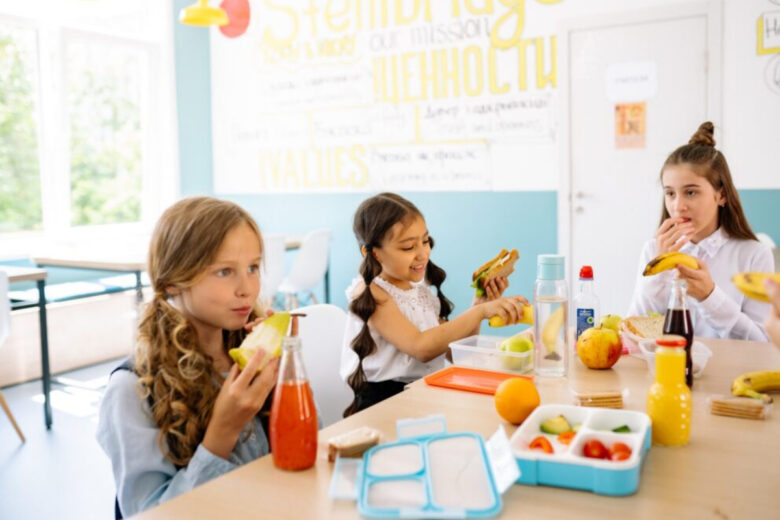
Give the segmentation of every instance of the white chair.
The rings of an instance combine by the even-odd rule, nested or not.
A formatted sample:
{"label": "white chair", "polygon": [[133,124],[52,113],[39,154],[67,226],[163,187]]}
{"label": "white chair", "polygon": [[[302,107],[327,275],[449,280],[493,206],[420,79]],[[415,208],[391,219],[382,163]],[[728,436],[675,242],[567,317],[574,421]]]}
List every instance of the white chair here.
{"label": "white chair", "polygon": [[318,303],[312,291],[323,278],[328,268],[329,249],[331,237],[331,232],[326,229],[321,229],[310,232],[303,238],[289,275],[281,283],[278,290],[286,295],[285,302],[286,309],[298,307],[298,292],[308,292],[312,302]]}
{"label": "white chair", "polygon": [[274,297],[284,277],[285,265],[285,239],[284,235],[278,234],[264,234],[263,238],[264,252],[262,265],[261,290],[259,297],[263,307],[272,307]]}
{"label": "white chair", "polygon": [[777,246],[776,245],[773,239],[767,234],[762,232],[757,232],[756,235],[759,241],[760,242],[767,245],[771,248],[775,248]]}
{"label": "white chair", "polygon": [[[8,295],[8,287],[9,285],[7,273],[4,271],[0,271],[0,347],[10,334],[10,301]],[[16,431],[22,442],[25,442],[25,438],[7,404],[1,390],[0,392],[0,404]],[[343,325],[340,334],[343,334]]]}
{"label": "white chair", "polygon": [[314,397],[321,415],[323,428],[341,419],[343,411],[353,400],[353,392],[339,374],[340,356],[346,322],[346,312],[339,307],[329,304],[318,304],[300,308],[295,311],[307,315],[300,318],[298,334],[302,343],[302,355]]}

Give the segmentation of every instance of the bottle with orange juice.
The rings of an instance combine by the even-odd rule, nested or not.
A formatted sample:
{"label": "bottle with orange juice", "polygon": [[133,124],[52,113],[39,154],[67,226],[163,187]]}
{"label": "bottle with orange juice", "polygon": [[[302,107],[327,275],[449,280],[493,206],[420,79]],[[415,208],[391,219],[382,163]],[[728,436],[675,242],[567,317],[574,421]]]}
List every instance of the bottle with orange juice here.
{"label": "bottle with orange juice", "polygon": [[655,361],[655,381],[648,391],[647,412],[652,421],[652,439],[654,444],[669,446],[683,446],[689,441],[692,410],[691,391],[686,382],[685,377],[686,355],[685,349],[687,342],[684,337],[675,335],[664,335],[656,340]]}
{"label": "bottle with orange juice", "polygon": [[271,449],[274,465],[279,468],[287,470],[300,470],[309,468],[315,464],[317,448],[317,414],[311,390],[301,356],[301,340],[297,337],[285,337],[282,344],[282,355],[277,382],[274,393],[269,424]]}

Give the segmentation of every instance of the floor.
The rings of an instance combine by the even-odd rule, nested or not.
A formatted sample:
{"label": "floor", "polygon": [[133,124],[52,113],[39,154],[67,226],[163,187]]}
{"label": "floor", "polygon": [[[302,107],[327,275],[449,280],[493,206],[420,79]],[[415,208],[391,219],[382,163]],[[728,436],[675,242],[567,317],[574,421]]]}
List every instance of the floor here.
{"label": "floor", "polygon": [[[73,519],[113,519],[114,484],[109,461],[95,440],[100,392],[68,386],[54,385],[52,389],[53,423],[51,430],[45,430],[40,379],[32,382],[2,388],[2,392],[26,439],[25,444],[21,442],[4,413],[0,410],[0,520]],[[60,375],[92,387],[99,387],[118,361],[111,361]]]}

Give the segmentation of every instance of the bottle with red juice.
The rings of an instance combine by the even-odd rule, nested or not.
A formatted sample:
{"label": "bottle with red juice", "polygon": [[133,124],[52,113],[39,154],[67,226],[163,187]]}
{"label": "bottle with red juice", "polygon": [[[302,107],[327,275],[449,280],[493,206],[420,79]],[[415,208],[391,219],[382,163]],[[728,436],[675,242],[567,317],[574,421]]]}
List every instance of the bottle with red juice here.
{"label": "bottle with red juice", "polygon": [[666,312],[663,330],[664,334],[678,335],[684,337],[686,341],[685,352],[686,357],[685,370],[685,380],[688,387],[692,389],[693,381],[693,375],[692,358],[691,354],[693,341],[694,332],[691,320],[690,311],[687,304],[687,284],[684,279],[677,278],[673,280],[668,307]]}

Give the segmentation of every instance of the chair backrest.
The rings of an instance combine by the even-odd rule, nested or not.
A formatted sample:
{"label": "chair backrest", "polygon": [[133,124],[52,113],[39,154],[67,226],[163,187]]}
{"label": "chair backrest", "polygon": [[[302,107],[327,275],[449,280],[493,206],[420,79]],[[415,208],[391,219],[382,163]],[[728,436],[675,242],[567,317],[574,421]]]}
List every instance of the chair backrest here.
{"label": "chair backrest", "polygon": [[304,363],[318,408],[322,418],[323,426],[327,426],[341,419],[344,409],[352,402],[353,396],[352,390],[341,378],[339,374],[340,356],[346,322],[346,314],[344,310],[332,304],[319,304],[298,308],[295,312],[305,313],[306,317],[299,318],[299,329],[298,333],[302,343],[302,352]]}
{"label": "chair backrest", "polygon": [[312,290],[323,278],[327,269],[331,236],[330,230],[320,229],[308,233],[302,240],[301,245],[289,274],[285,280],[285,286],[291,288],[294,292]]}
{"label": "chair backrest", "polygon": [[757,232],[756,235],[759,241],[760,242],[767,245],[771,248],[777,247],[774,241],[768,234],[761,232]]}
{"label": "chair backrest", "polygon": [[275,294],[280,284],[284,277],[285,265],[285,235],[268,233],[263,235],[264,256],[262,264],[261,287],[260,299],[265,303],[269,302]]}
{"label": "chair backrest", "polygon": [[7,273],[4,271],[0,270],[0,346],[4,343],[5,339],[10,335],[10,310],[11,312],[10,302],[8,294],[9,284]]}

